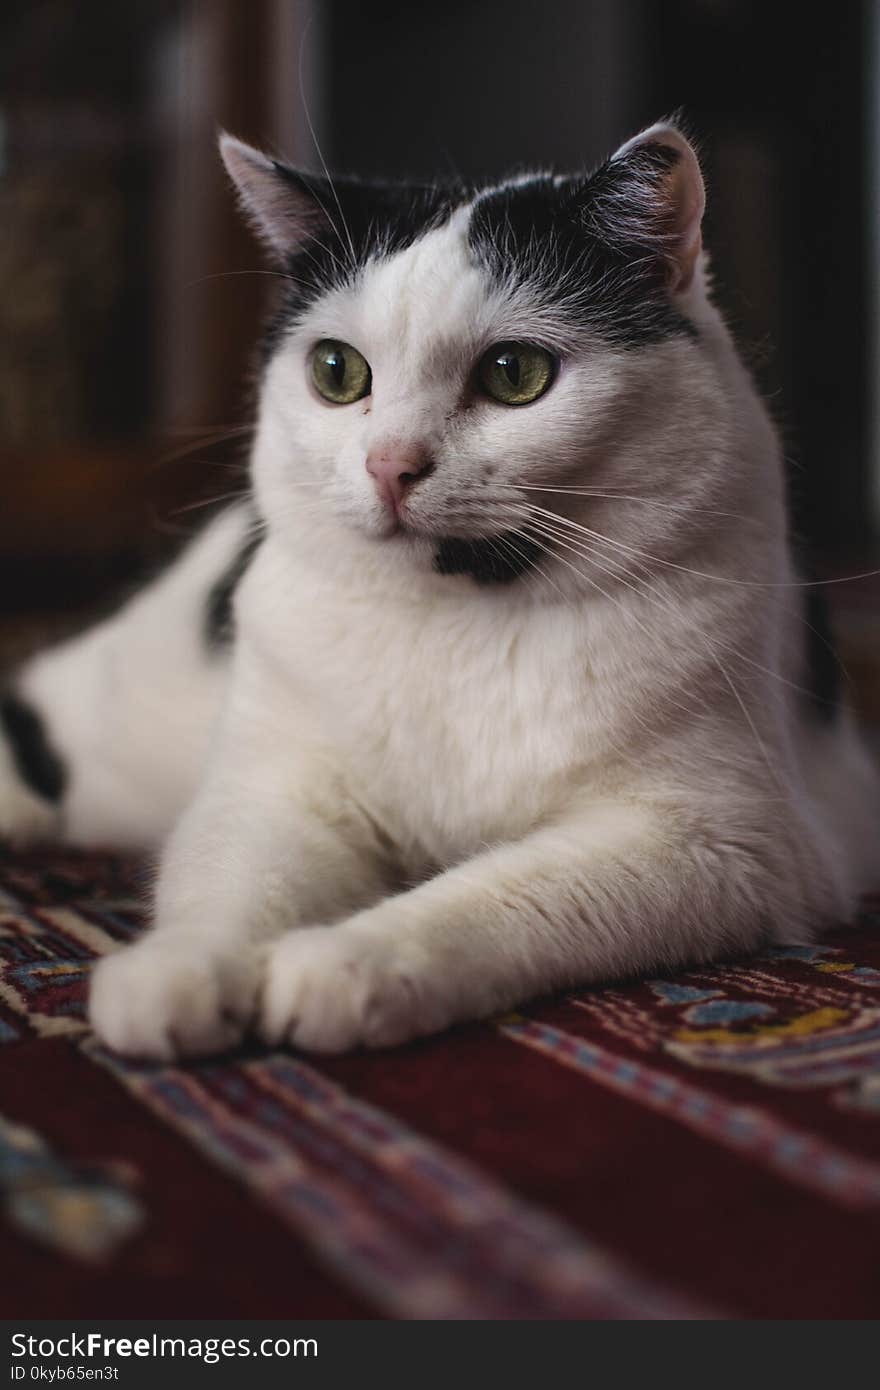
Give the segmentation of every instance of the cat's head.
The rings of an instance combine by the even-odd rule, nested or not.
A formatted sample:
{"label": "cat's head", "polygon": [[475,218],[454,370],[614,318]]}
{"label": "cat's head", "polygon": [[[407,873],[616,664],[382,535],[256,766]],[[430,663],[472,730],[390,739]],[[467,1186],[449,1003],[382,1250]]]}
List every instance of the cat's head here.
{"label": "cat's head", "polygon": [[552,553],[564,564],[571,518],[586,521],[618,545],[634,532],[660,546],[673,539],[673,515],[713,488],[703,469],[698,486],[687,458],[712,416],[712,378],[700,342],[699,311],[705,300],[700,264],[703,185],[694,149],[676,127],[662,123],[634,138],[590,175],[523,175],[488,187],[389,185],[303,174],[224,135],[222,155],[250,218],[285,276],[283,303],[268,340],[254,468],[257,498],[267,524],[275,533],[317,531],[328,546],[347,535],[391,564],[488,581],[510,581]]}

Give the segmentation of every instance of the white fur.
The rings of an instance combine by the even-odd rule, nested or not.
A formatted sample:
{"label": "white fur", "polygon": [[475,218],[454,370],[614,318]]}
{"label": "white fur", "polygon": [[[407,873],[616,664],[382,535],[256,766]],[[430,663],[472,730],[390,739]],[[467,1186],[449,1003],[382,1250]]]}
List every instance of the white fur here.
{"label": "white fur", "polygon": [[207,754],[208,740],[228,678],[227,661],[209,658],[203,638],[205,596],[248,531],[246,509],[233,508],[220,515],[167,571],[108,620],[32,660],[17,679],[18,690],[37,708],[46,712],[52,741],[70,771],[70,784],[65,796],[58,831],[60,838],[73,845],[105,844],[126,849],[157,848],[191,796]]}
{"label": "white fur", "polygon": [[[205,656],[197,629],[205,592],[245,530],[244,513],[228,513],[172,571],[108,625],[35,663],[21,680],[75,771],[62,816],[67,840],[151,845],[166,834],[153,931],[96,969],[90,1012],[98,1036],[121,1052],[150,1057],[209,1052],[232,1044],[252,1020],[266,1039],[321,1051],[392,1043],[514,1005],[549,990],[753,948],[765,935],[804,940],[821,923],[845,920],[875,875],[878,782],[846,714],[830,727],[804,716],[800,595],[787,555],[779,446],[698,270],[678,305],[701,332],[630,352],[606,350],[524,296],[491,289],[467,252],[465,211],[403,252],[372,264],[355,283],[318,301],[273,357],[264,380],[253,466],[256,500],[269,531],[238,592],[232,665]],[[572,530],[521,580],[492,588],[432,571],[437,536],[507,531],[534,494],[516,490],[524,482],[607,494],[545,493],[539,503],[610,538],[593,544]],[[461,396],[475,361],[493,340],[536,339],[564,355],[558,382],[534,405],[516,410]],[[437,468],[411,492],[411,535],[394,534],[363,463],[369,450],[413,445],[426,448]],[[306,367],[310,344],[327,336],[353,343],[373,366],[373,396],[352,406],[330,407],[314,394]],[[225,691],[209,755],[208,730]]]}

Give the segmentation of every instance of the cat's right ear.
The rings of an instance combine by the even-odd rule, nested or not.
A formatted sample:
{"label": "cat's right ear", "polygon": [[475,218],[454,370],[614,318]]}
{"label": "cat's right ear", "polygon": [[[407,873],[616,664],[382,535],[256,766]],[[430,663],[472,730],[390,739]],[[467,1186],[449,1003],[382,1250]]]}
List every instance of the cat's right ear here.
{"label": "cat's right ear", "polygon": [[241,206],[257,234],[277,260],[283,263],[310,237],[320,234],[328,219],[319,193],[315,186],[318,181],[314,176],[305,176],[224,131],[219,135],[219,149],[226,169],[236,188]]}
{"label": "cat's right ear", "polygon": [[664,265],[666,282],[673,293],[686,289],[691,282],[701,249],[701,226],[705,205],[705,191],[699,163],[693,146],[676,125],[661,121],[629,140],[586,181],[587,208],[592,228],[613,245],[628,247],[635,260],[645,258]]}

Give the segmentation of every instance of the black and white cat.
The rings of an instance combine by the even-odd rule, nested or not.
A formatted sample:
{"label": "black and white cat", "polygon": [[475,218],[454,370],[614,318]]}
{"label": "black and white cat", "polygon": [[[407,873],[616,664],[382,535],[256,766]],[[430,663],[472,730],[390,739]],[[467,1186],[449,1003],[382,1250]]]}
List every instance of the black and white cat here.
{"label": "black and white cat", "polygon": [[253,499],[219,515],[170,569],[106,623],[28,663],[6,695],[0,755],[0,834],[142,848],[163,845],[152,931],[95,969],[90,1018],[100,1039],[122,1053],[158,1059],[223,1050],[252,1028],[268,1041],[323,1051],[392,1044],[564,987],[809,937],[819,924],[847,919],[862,891],[878,883],[879,782],[845,709],[812,692],[804,590],[789,558],[779,441],[708,292],[700,233],[705,194],[695,153],[677,128],[659,124],[633,139],[590,176],[529,176],[481,189],[377,186],[300,174],[225,136],[221,151],[246,209],[286,275],[284,304],[268,339],[252,465]]}

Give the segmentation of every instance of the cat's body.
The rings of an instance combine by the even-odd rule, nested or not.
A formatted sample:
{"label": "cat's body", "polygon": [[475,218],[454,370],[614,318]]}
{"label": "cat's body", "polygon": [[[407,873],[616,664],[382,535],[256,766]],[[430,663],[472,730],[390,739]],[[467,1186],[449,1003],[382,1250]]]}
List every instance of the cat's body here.
{"label": "cat's body", "polygon": [[[766,938],[797,940],[847,915],[875,880],[880,787],[846,710],[813,699],[802,586],[789,558],[778,440],[707,291],[698,243],[703,192],[693,154],[678,132],[662,126],[628,145],[592,181],[526,180],[478,195],[410,197],[407,219],[372,195],[381,254],[360,251],[355,188],[337,204],[233,141],[226,158],[250,209],[299,286],[271,341],[253,459],[254,498],[216,519],[170,571],[100,630],[37,659],[16,677],[15,696],[41,719],[47,748],[32,729],[31,771],[55,755],[68,783],[54,804],[27,779],[28,750],[0,743],[0,834],[55,833],[72,843],[164,844],[153,932],[97,969],[91,1009],[98,1035],[120,1051],[159,1058],[231,1045],[252,1022],[267,1039],[327,1050],[400,1041],[558,987],[750,949]],[[553,362],[531,404],[511,406],[483,392],[475,373],[497,371],[495,343],[513,386]],[[234,633],[205,630],[234,587]],[[360,370],[360,395],[341,404],[332,393]]]}

